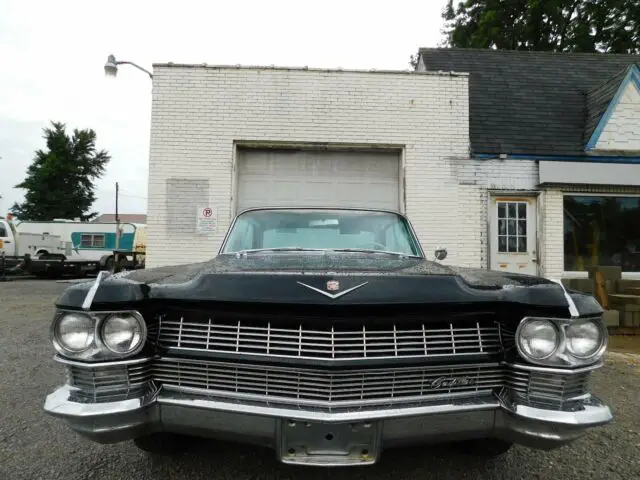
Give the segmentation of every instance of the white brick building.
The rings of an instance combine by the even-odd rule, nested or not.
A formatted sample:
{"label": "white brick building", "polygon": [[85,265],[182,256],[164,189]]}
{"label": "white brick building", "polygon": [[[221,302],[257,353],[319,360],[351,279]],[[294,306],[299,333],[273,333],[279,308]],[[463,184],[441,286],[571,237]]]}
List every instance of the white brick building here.
{"label": "white brick building", "polygon": [[[470,161],[466,163],[459,184],[477,184],[469,191],[472,198],[483,197],[485,209],[480,216],[488,227],[485,265],[498,270],[533,272],[556,278],[587,277],[586,269],[592,265],[622,266],[623,278],[640,278],[640,57],[635,55],[565,54],[539,52],[451,49],[420,49],[418,71],[456,71],[469,73]],[[527,218],[525,222],[508,212],[524,205]]]}
{"label": "white brick building", "polygon": [[[216,254],[233,214],[246,207],[264,205],[376,206],[400,210],[409,216],[428,255],[441,244],[450,252],[444,263],[561,277],[587,273],[566,271],[564,208],[566,192],[583,192],[597,175],[607,183],[588,189],[592,193],[640,195],[640,163],[599,163],[603,154],[590,152],[596,162],[570,163],[573,145],[552,145],[553,155],[541,148],[550,125],[515,125],[528,136],[528,144],[509,143],[516,119],[514,102],[530,95],[521,89],[500,111],[500,90],[486,93],[486,115],[477,115],[478,84],[470,83],[478,76],[500,86],[500,76],[488,79],[469,58],[439,58],[444,50],[422,50],[421,72],[356,71],[162,64],[154,66],[149,191],[147,262],[149,267],[204,260]],[[600,109],[611,88],[594,89],[590,121],[600,140],[595,149],[614,149],[624,139],[627,156],[640,136],[637,120],[638,104],[633,90],[625,93],[606,128],[597,126],[605,115]],[[198,234],[196,223],[197,210],[212,207],[219,226],[214,234]],[[576,101],[575,110],[585,108],[583,85],[576,96],[559,102]],[[497,230],[514,224],[519,229],[513,236]],[[595,87],[622,67],[595,79]],[[611,176],[625,175],[625,180],[611,186]],[[491,148],[478,152],[478,137]],[[576,164],[585,177],[576,183]],[[482,127],[497,124],[499,133]],[[488,58],[488,68],[496,67],[494,59]],[[580,144],[585,123],[581,118]],[[553,126],[555,117],[543,121]]]}
{"label": "white brick building", "polygon": [[[419,74],[411,72],[369,72],[293,69],[154,65],[148,224],[148,266],[156,266],[209,258],[216,253],[231,218],[240,209],[262,205],[282,205],[377,206],[405,211],[410,217],[428,253],[441,243],[451,250],[450,261],[479,266],[478,250],[482,241],[477,218],[468,218],[469,203],[459,203],[458,166],[468,162],[468,117],[467,76],[463,74]],[[205,205],[213,206],[220,224],[215,235],[196,234],[196,208]],[[483,208],[479,197],[474,206],[479,215]]]}

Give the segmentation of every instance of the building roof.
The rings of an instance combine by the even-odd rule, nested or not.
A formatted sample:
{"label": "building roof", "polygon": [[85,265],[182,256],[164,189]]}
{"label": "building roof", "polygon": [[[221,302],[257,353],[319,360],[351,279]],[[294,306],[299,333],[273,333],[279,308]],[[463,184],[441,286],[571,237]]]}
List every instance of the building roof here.
{"label": "building roof", "polygon": [[[147,224],[147,214],[119,214],[119,218],[121,223],[126,223]],[[116,221],[115,214],[110,213],[106,214],[102,214],[97,216],[92,222],[97,223],[103,222],[104,223],[112,223]]]}
{"label": "building roof", "polygon": [[471,149],[473,153],[581,156],[585,154],[585,145],[595,128],[631,65],[640,63],[640,55],[536,52],[485,49],[421,48],[419,52],[422,61],[428,71],[453,71],[469,73],[469,104]]}
{"label": "building roof", "polygon": [[[410,68],[403,70],[377,69],[373,68],[369,69],[352,69],[339,67],[333,68],[323,68],[286,66],[266,65],[247,65],[239,64],[233,65],[200,63],[202,64],[193,64],[168,62],[166,63],[154,63],[152,68],[169,68],[219,70],[249,70],[272,71],[295,72],[311,72],[371,74],[415,75],[415,70]],[[460,76],[464,77],[468,75],[466,72],[427,72],[435,76]]]}
{"label": "building roof", "polygon": [[586,108],[585,131],[584,141],[587,142],[593,133],[611,101],[620,87],[621,84],[629,69],[628,67],[622,69],[614,75],[589,91],[586,96]]}

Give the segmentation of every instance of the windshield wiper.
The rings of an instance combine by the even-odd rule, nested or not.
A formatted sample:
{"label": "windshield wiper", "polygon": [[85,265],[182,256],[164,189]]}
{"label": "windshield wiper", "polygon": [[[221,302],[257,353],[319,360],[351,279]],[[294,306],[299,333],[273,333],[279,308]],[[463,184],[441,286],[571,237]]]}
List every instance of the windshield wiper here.
{"label": "windshield wiper", "polygon": [[401,252],[390,251],[382,250],[364,249],[352,248],[338,248],[336,249],[330,249],[328,250],[338,252],[342,252],[371,253],[382,254],[398,256],[406,257],[421,258],[417,255],[413,255]]}
{"label": "windshield wiper", "polygon": [[292,247],[272,247],[274,248],[269,248],[247,249],[234,252],[237,255],[245,255],[249,253],[269,252],[286,251],[326,251],[327,249],[314,248]]}
{"label": "windshield wiper", "polygon": [[316,248],[294,247],[272,247],[274,248],[269,248],[247,249],[233,252],[236,256],[245,255],[252,253],[287,251],[306,251],[332,253],[334,252],[345,253],[369,253],[389,255],[416,258],[421,258],[417,255],[413,255],[401,252],[388,251],[384,250],[361,249],[355,248]]}

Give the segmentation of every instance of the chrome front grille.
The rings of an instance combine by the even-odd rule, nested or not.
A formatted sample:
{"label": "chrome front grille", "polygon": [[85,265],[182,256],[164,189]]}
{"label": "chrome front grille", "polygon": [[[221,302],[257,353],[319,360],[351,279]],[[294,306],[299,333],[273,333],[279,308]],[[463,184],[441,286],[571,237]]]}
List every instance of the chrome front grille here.
{"label": "chrome front grille", "polygon": [[69,385],[73,387],[73,401],[84,403],[93,403],[126,400],[132,398],[138,398],[145,395],[151,386],[152,374],[148,364],[142,363],[141,364],[108,366],[93,368],[89,366],[67,365],[67,380]]}
{"label": "chrome front grille", "polygon": [[566,406],[583,398],[589,391],[591,375],[589,371],[564,375],[552,374],[551,373],[513,369],[507,374],[506,385],[529,405],[541,408],[562,409]]}
{"label": "chrome front grille", "polygon": [[326,327],[317,326],[311,327],[299,323],[294,327],[274,321],[254,322],[239,320],[223,320],[212,317],[202,318],[193,318],[183,315],[176,318],[164,316],[159,319],[158,346],[188,351],[235,354],[249,356],[287,357],[330,360],[346,360],[408,358],[463,357],[473,355],[488,355],[498,353],[501,349],[499,329],[496,323],[472,321],[433,324],[419,323],[376,326],[362,322],[346,325],[334,326],[329,320]]}
{"label": "chrome front grille", "polygon": [[485,363],[451,366],[421,366],[385,368],[350,368],[338,369],[277,367],[268,365],[172,358],[154,358],[144,363],[130,364],[124,362],[118,366],[67,365],[68,382],[73,388],[73,401],[92,403],[123,400],[142,397],[161,388],[237,401],[248,401],[266,404],[286,404],[306,408],[333,410],[344,408],[361,408],[446,400],[453,397],[475,397],[508,391],[531,406],[560,410],[567,408],[588,394],[590,372],[558,374],[537,372],[493,363]]}
{"label": "chrome front grille", "polygon": [[473,365],[450,367],[407,367],[403,368],[331,370],[244,365],[229,363],[171,359],[161,359],[154,364],[154,378],[166,387],[174,389],[196,389],[206,391],[209,395],[281,403],[293,403],[297,405],[341,408],[391,404],[425,400],[438,397],[469,396],[489,393],[503,384],[503,373],[498,365]]}

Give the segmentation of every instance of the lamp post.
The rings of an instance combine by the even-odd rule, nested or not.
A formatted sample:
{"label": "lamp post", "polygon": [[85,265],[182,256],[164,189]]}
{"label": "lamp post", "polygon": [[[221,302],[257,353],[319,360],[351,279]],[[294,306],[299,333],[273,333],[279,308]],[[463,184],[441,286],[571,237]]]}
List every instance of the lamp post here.
{"label": "lamp post", "polygon": [[[149,75],[152,80],[153,76],[151,72],[133,62],[127,61],[117,61],[114,55],[110,53],[104,66],[105,76],[112,77],[116,77],[118,70],[118,66],[126,64],[131,65]],[[115,215],[116,225],[116,250],[119,249],[121,230],[120,229],[120,224],[118,208],[119,185],[116,181]],[[115,255],[114,261],[117,261],[119,256]]]}
{"label": "lamp post", "polygon": [[148,74],[152,80],[153,76],[151,72],[133,62],[127,61],[117,61],[114,55],[110,54],[108,57],[107,61],[104,66],[105,75],[107,76],[116,77],[118,70],[118,66],[125,64],[131,65],[140,70]]}

